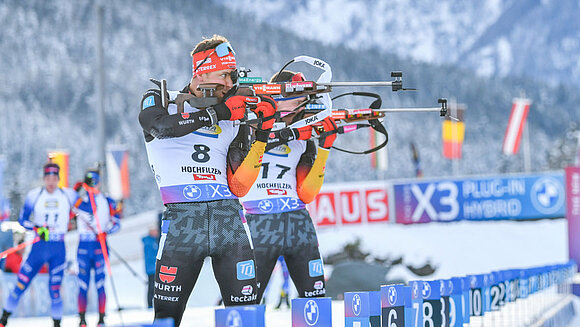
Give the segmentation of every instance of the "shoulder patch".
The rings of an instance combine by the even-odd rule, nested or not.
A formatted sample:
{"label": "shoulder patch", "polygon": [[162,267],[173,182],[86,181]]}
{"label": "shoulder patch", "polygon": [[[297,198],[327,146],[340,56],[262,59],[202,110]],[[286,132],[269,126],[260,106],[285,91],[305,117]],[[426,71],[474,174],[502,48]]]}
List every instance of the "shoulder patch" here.
{"label": "shoulder patch", "polygon": [[142,109],[143,110],[150,107],[154,106],[155,104],[154,96],[152,95],[149,96],[143,100]]}

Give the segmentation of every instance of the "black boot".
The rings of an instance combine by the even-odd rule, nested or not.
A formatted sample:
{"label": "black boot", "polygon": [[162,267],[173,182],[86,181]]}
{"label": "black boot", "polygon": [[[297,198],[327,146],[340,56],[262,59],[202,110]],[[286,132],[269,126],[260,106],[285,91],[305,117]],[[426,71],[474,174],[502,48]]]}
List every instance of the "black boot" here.
{"label": "black boot", "polygon": [[54,323],[54,327],[59,327],[61,326],[60,322],[61,324],[61,320],[59,319],[53,319]]}
{"label": "black boot", "polygon": [[12,313],[5,311],[7,310],[3,310],[2,317],[0,319],[0,327],[6,327],[8,318],[11,314]]}
{"label": "black boot", "polygon": [[104,316],[105,318],[105,313],[99,313],[99,319],[97,325],[97,327],[105,327]]}
{"label": "black boot", "polygon": [[288,298],[288,294],[287,294],[282,290],[280,294],[280,297],[279,302],[275,308],[276,309],[280,309],[281,306],[284,301],[288,307],[290,307],[289,305]]}
{"label": "black boot", "polygon": [[85,318],[85,313],[83,312],[84,313],[79,313],[80,319],[79,327],[87,327],[87,324]]}

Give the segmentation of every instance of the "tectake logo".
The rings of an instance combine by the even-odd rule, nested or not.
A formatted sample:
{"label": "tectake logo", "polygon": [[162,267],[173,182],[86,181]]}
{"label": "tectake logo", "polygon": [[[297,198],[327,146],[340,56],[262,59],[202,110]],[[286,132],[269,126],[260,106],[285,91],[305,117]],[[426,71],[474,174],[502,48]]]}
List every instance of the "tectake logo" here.
{"label": "tectake logo", "polygon": [[254,260],[249,260],[247,261],[243,261],[236,264],[237,275],[237,279],[240,280],[246,280],[250,279],[255,278]]}
{"label": "tectake logo", "polygon": [[190,200],[194,200],[200,198],[202,194],[202,193],[199,187],[195,185],[186,185],[184,188],[182,194],[183,192],[184,197]]}
{"label": "tectake logo", "polygon": [[359,294],[355,294],[352,299],[352,310],[355,316],[357,316],[360,314],[361,310],[361,299]]}
{"label": "tectake logo", "polygon": [[530,193],[531,201],[535,209],[544,214],[551,214],[555,213],[563,207],[565,194],[563,185],[556,179],[549,177],[544,177],[537,180],[532,186]]}
{"label": "tectake logo", "polygon": [[310,326],[314,326],[317,322],[319,318],[319,308],[317,304],[314,300],[311,300],[307,301],[304,307],[304,316],[306,323]]}
{"label": "tectake logo", "polygon": [[313,289],[319,290],[323,289],[324,285],[323,281],[316,281],[313,286],[315,288]]}
{"label": "tectake logo", "polygon": [[253,287],[251,285],[247,285],[242,288],[241,293],[244,295],[251,295],[253,291]]}
{"label": "tectake logo", "polygon": [[173,267],[167,266],[162,265],[160,268],[159,278],[162,282],[167,283],[172,283],[176,278],[176,276],[178,269],[177,267]]}

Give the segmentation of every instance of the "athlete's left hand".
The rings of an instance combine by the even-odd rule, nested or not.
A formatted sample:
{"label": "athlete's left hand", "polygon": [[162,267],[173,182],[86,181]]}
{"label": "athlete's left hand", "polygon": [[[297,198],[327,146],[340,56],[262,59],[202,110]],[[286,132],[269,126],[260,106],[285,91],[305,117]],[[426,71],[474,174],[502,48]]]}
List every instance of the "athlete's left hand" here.
{"label": "athlete's left hand", "polygon": [[37,227],[36,230],[37,235],[39,236],[41,240],[46,241],[50,240],[49,239],[49,229],[46,227]]}
{"label": "athlete's left hand", "polygon": [[275,101],[271,97],[267,96],[260,96],[261,102],[257,104],[255,109],[251,110],[260,118],[262,118],[262,120],[257,127],[259,130],[268,131],[272,128],[275,121],[275,114],[277,110],[277,105]]}

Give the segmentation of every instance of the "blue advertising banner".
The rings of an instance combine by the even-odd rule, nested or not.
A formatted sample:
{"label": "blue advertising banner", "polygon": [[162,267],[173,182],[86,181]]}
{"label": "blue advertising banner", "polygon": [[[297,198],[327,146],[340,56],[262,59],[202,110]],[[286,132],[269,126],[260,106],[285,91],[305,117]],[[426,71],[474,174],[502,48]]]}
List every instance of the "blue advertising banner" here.
{"label": "blue advertising banner", "polygon": [[397,183],[393,184],[395,209],[396,222],[405,224],[433,222],[433,221],[446,222],[462,220],[488,220],[553,218],[564,217],[565,211],[565,198],[564,177],[563,173],[547,173],[531,175],[512,175],[470,178],[451,180],[438,180],[415,182]]}

